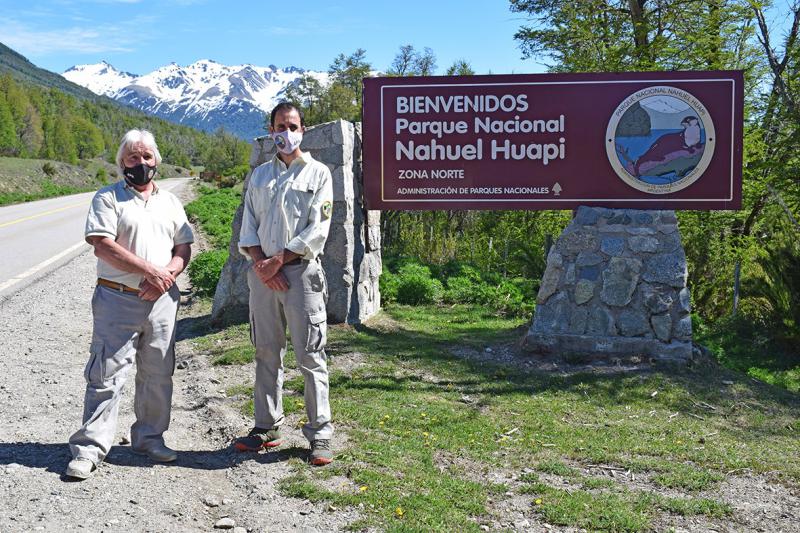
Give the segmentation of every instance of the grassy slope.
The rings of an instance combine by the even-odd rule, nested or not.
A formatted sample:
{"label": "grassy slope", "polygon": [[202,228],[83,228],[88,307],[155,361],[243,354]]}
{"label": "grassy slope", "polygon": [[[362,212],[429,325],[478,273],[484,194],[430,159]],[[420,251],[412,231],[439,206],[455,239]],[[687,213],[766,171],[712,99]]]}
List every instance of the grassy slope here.
{"label": "grassy slope", "polygon": [[[0,205],[5,205],[44,198],[94,190],[105,184],[118,180],[116,166],[99,159],[83,161],[78,165],[72,165],[67,163],[37,159],[28,159],[0,157]],[[162,164],[158,171],[161,178],[188,176],[188,171],[172,165]],[[55,168],[55,173],[50,177],[43,171],[43,167],[47,162]],[[98,179],[97,173],[100,168],[105,169],[105,179]]]}
{"label": "grassy slope", "polygon": [[[485,354],[485,346],[509,350],[520,336],[519,323],[499,318],[478,307],[395,307],[366,327],[331,327],[328,351],[332,370],[332,404],[338,426],[348,434],[348,444],[331,468],[313,469],[298,461],[293,476],[283,481],[283,490],[290,495],[331,502],[334,506],[364,506],[364,524],[392,530],[476,530],[508,490],[530,497],[534,511],[549,523],[577,526],[591,530],[642,531],[667,515],[730,517],[731,507],[714,493],[722,481],[738,472],[765,473],[796,489],[800,483],[800,397],[709,363],[695,369],[651,370],[615,374],[543,372],[452,355],[458,353]],[[246,326],[238,325],[197,339],[197,348],[215,357],[218,364],[239,364],[253,359]],[[286,409],[298,424],[303,423],[302,379],[288,380]],[[646,486],[627,484],[619,479],[595,475],[598,466],[634,473]],[[227,392],[240,398],[244,411],[252,411],[251,383],[241,383]]]}

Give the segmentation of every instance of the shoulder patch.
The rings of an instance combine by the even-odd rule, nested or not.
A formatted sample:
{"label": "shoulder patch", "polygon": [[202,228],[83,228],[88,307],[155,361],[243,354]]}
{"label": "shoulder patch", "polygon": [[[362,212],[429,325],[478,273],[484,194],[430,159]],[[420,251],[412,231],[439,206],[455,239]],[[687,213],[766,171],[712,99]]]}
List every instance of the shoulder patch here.
{"label": "shoulder patch", "polygon": [[326,201],[322,204],[321,208],[321,212],[324,219],[327,219],[331,217],[332,213],[332,202],[328,201]]}

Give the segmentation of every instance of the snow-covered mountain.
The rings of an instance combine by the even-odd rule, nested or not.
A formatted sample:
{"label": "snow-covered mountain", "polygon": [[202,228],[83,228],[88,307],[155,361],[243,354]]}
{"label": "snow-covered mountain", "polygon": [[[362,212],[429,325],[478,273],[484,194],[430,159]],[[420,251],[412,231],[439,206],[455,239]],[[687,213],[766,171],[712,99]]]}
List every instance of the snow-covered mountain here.
{"label": "snow-covered mountain", "polygon": [[240,137],[248,139],[267,133],[264,126],[267,113],[280,101],[287,86],[295,82],[304,74],[310,74],[323,83],[327,83],[327,73],[308,71],[294,67],[281,69],[274,66],[262,67],[251,65],[228,66],[209,60],[201,60],[185,67],[172,63],[142,76],[119,71],[106,62],[90,65],[73,66],[62,74],[65,78],[96,93],[110,97],[127,105],[169,120],[211,132],[221,126]]}

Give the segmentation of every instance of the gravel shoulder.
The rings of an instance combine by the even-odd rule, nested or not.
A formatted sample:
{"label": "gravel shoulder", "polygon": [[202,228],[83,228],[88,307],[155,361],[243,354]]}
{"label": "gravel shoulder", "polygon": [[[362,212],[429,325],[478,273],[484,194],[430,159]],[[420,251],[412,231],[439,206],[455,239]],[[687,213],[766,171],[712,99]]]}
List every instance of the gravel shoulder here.
{"label": "gravel shoulder", "polygon": [[[237,526],[252,531],[331,531],[343,528],[356,517],[350,512],[329,513],[325,506],[279,495],[276,484],[291,471],[290,459],[305,457],[305,443],[294,439],[275,453],[239,454],[229,447],[231,437],[249,429],[252,422],[235,409],[235,402],[225,398],[224,386],[205,357],[194,356],[190,338],[203,327],[205,310],[198,304],[184,305],[179,313],[178,339],[171,428],[165,435],[167,444],[180,451],[177,462],[161,466],[133,453],[126,443],[133,417],[133,375],[125,386],[115,446],[93,477],[83,482],[70,481],[61,475],[70,458],[67,440],[80,424],[85,383],[82,376],[91,337],[92,321],[90,301],[95,277],[95,258],[90,251],[0,302],[0,344],[3,348],[0,360],[0,406],[4,423],[0,425],[0,499],[4,511],[0,515],[0,531],[58,531],[82,529],[96,531],[210,531],[221,518],[229,517]],[[183,294],[188,294],[188,280],[183,276],[178,280]],[[179,194],[184,201],[189,191]]]}

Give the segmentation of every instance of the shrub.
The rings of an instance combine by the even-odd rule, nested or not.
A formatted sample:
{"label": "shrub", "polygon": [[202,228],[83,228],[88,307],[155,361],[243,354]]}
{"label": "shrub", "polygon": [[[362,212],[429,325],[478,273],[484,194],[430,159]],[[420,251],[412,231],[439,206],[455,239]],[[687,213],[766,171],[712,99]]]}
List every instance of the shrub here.
{"label": "shrub", "polygon": [[489,287],[481,280],[475,280],[470,277],[464,276],[454,276],[446,279],[446,283],[447,287],[444,292],[443,296],[443,300],[448,303],[482,303],[486,301],[489,291]]}
{"label": "shrub", "polygon": [[384,265],[379,281],[379,288],[381,301],[385,303],[397,301],[397,293],[399,281],[399,277],[394,274]]}
{"label": "shrub", "polygon": [[51,177],[55,175],[57,171],[57,170],[53,164],[49,162],[45,162],[42,167],[42,171],[48,176]]}
{"label": "shrub", "polygon": [[105,168],[101,167],[97,169],[95,176],[96,181],[102,184],[106,184],[108,180],[108,174]]}
{"label": "shrub", "polygon": [[400,268],[398,275],[397,294],[396,298],[399,303],[414,305],[437,302],[441,300],[443,289],[442,283],[438,280],[432,277],[428,267],[415,263],[408,263]]}
{"label": "shrub", "polygon": [[228,257],[228,251],[226,250],[212,250],[199,253],[192,261],[188,267],[189,275],[195,288],[200,295],[213,296],[223,267]]}

